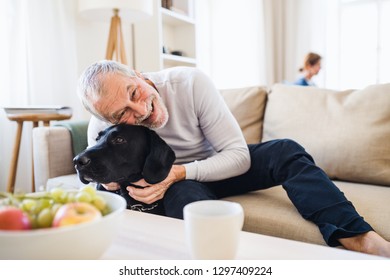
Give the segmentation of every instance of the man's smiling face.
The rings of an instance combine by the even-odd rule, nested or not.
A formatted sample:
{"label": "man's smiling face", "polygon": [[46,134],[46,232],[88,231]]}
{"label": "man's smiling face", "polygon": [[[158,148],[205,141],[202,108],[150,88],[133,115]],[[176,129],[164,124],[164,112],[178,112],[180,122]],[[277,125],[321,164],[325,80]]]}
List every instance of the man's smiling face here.
{"label": "man's smiling face", "polygon": [[124,123],[135,125],[142,125],[152,129],[160,128],[164,126],[168,120],[168,114],[167,109],[156,89],[150,85],[142,77],[129,77],[119,74],[110,73],[101,78],[104,86],[101,94],[96,100],[92,100],[94,106],[97,112],[108,121],[113,124]]}

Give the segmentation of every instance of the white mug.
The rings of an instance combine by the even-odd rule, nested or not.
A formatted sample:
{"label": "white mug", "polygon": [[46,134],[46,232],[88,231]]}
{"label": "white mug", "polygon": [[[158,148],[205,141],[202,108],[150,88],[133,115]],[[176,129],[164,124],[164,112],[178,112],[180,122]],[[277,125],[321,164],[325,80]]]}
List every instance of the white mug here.
{"label": "white mug", "polygon": [[238,247],[240,235],[244,220],[244,216],[243,209],[240,204],[233,202],[218,200],[206,200],[190,203],[184,207],[184,219],[187,245],[191,253],[192,259],[234,259],[236,255]]}

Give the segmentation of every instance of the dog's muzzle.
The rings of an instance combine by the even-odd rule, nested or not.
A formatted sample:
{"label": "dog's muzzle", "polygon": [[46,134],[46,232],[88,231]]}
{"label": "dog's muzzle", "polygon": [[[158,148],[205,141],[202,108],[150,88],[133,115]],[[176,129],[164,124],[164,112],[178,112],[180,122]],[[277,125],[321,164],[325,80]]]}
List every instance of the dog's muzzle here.
{"label": "dog's muzzle", "polygon": [[78,155],[73,159],[73,163],[76,170],[82,182],[86,184],[93,181],[92,178],[89,177],[84,174],[81,175],[81,171],[85,169],[86,168],[88,168],[91,163],[91,159],[87,156],[82,154],[80,155]]}
{"label": "dog's muzzle", "polygon": [[76,169],[81,170],[91,164],[91,159],[87,156],[84,154],[79,154],[81,155],[77,155],[73,160],[74,165]]}

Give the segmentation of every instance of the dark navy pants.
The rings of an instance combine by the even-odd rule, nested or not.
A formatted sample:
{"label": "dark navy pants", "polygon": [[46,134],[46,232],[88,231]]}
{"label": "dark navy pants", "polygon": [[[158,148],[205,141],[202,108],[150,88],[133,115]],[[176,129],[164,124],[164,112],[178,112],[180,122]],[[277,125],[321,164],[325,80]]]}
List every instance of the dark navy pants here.
{"label": "dark navy pants", "polygon": [[251,167],[245,174],[216,182],[199,182],[191,180],[180,181],[172,185],[165,194],[164,201],[165,212],[167,216],[183,219],[183,209],[186,204],[200,200],[217,199],[272,187],[282,185],[291,200],[303,218],[311,221],[318,226],[328,246],[340,246],[338,239],[353,236],[373,230],[356,211],[352,204],[320,168],[316,166],[311,156],[298,144],[292,140],[282,139],[248,146],[250,151],[251,159]]}

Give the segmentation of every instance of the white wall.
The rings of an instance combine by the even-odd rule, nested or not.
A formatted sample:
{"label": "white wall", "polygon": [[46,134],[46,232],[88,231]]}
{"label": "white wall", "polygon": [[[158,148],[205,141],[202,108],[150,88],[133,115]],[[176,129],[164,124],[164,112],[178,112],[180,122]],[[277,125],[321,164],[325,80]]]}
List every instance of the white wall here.
{"label": "white wall", "polygon": [[[78,73],[81,74],[84,69],[91,64],[101,59],[105,59],[107,43],[109,34],[109,18],[107,22],[93,22],[82,18],[78,15],[76,15],[76,37],[77,47],[78,67],[79,65]],[[132,66],[132,61],[131,30],[131,25],[127,23],[123,23],[122,26],[128,65]]]}

